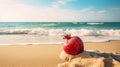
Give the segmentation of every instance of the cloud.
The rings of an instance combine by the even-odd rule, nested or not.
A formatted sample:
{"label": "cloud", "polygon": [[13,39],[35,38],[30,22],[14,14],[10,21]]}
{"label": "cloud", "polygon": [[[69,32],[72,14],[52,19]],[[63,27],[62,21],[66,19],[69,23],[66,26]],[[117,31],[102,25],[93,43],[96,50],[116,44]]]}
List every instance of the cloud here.
{"label": "cloud", "polygon": [[[27,22],[32,22],[37,21],[35,22],[44,21],[59,21],[57,22],[66,21],[74,21],[72,22],[80,21],[88,21],[86,22],[93,21],[120,21],[119,16],[120,18],[120,14],[117,8],[117,11],[115,8],[114,10],[112,9],[111,11],[105,10],[94,11],[95,7],[92,6],[78,10],[64,9],[57,7],[59,8],[47,7],[37,7],[32,5],[26,4],[21,3],[23,2],[19,2],[19,0],[0,0],[0,19],[1,23],[3,21],[7,22],[8,21],[12,22],[13,21],[18,22],[16,21],[22,22],[20,21]],[[60,0],[57,2],[55,3],[59,3],[59,6],[63,4],[68,3],[68,0]]]}
{"label": "cloud", "polygon": [[69,2],[71,0],[59,0],[55,2],[53,2],[52,6],[53,8],[57,8],[60,7],[60,6],[65,4]]}
{"label": "cloud", "polygon": [[102,10],[97,12],[100,14],[105,14],[106,12],[106,10]]}
{"label": "cloud", "polygon": [[80,10],[81,13],[85,13],[90,11],[95,7],[92,6],[90,7],[88,7]]}
{"label": "cloud", "polygon": [[120,10],[120,8],[111,8],[114,10]]}

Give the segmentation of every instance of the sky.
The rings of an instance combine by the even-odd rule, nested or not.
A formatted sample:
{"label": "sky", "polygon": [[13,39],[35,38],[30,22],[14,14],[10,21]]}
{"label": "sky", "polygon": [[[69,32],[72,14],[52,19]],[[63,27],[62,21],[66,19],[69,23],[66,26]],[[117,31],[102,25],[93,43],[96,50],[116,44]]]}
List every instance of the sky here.
{"label": "sky", "polygon": [[0,0],[0,22],[120,22],[120,0]]}

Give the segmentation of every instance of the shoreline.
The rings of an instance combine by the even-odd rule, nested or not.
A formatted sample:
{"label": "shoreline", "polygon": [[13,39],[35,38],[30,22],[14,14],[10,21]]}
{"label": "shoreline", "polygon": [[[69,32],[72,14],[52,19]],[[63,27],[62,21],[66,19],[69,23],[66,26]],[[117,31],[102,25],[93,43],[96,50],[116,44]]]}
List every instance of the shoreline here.
{"label": "shoreline", "polygon": [[[48,43],[46,42],[36,43],[32,42],[34,43],[0,43],[0,46],[22,46],[35,45],[61,45],[65,43],[63,42],[55,42],[57,43],[53,42]],[[105,41],[101,42],[103,41],[99,42],[82,42],[85,44],[92,43],[107,43],[107,44],[111,42],[119,42],[120,40],[108,40],[110,41]],[[4,42],[5,42],[5,41],[4,40]],[[91,44],[91,45],[92,45],[93,44]]]}
{"label": "shoreline", "polygon": [[[0,46],[0,67],[57,67],[57,64],[63,62],[59,57],[60,54],[62,50],[63,44],[55,45],[57,44],[46,44],[46,45],[41,44],[39,45],[18,45],[20,46],[13,45],[9,46],[5,45]],[[114,41],[115,40],[108,42],[99,42],[95,43],[97,42],[91,43],[92,42],[88,43],[84,43],[85,49],[86,50],[99,51],[103,52],[112,53],[120,54],[120,49],[119,51],[120,45],[120,40]]]}
{"label": "shoreline", "polygon": [[[0,35],[0,45],[27,45],[31,44],[35,45],[44,44],[63,44],[64,42],[63,37],[61,36],[54,36],[56,35],[52,36],[48,36],[42,35],[44,36],[38,35]],[[112,41],[114,40],[118,41],[116,40],[120,40],[120,36],[116,37],[118,36],[114,37],[110,37],[102,36],[84,36],[82,37],[81,35],[80,37],[83,41],[85,43],[94,42],[92,43],[96,42],[94,43],[99,42],[108,42],[112,40]]]}

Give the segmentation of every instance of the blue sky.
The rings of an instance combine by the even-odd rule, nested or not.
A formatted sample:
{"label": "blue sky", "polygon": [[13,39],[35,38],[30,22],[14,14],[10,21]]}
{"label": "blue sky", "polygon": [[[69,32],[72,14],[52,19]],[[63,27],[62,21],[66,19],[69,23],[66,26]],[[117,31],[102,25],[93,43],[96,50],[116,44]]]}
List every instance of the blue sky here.
{"label": "blue sky", "polygon": [[[60,0],[63,1],[67,1],[67,3],[60,6],[62,8],[68,9],[79,10],[79,9],[87,7],[92,6],[96,7],[96,10],[103,9],[119,8],[120,6],[120,0]],[[24,3],[25,1],[25,3],[37,6],[46,7],[50,7],[54,2],[61,1],[59,0],[23,0]]]}
{"label": "blue sky", "polygon": [[109,21],[113,22],[112,21],[120,22],[120,0],[0,0],[1,11],[0,14],[1,14],[0,17],[1,18],[0,21],[31,21],[92,21]]}

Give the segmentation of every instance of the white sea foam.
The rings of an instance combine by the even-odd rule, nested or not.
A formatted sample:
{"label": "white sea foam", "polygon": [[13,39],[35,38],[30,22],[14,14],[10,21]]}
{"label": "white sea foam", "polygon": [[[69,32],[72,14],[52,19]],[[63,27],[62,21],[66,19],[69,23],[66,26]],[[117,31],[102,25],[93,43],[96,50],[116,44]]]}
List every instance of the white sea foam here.
{"label": "white sea foam", "polygon": [[[21,35],[0,35],[0,45],[32,45],[47,44],[61,44],[65,43],[65,42],[62,36],[57,36],[51,35],[53,36],[48,36],[34,35],[25,35],[27,34],[23,35],[19,34]],[[112,36],[109,37],[105,36],[107,37],[103,36],[89,36],[85,37],[87,36],[83,37],[80,36],[80,37],[83,41],[84,42],[107,42],[111,40],[120,40],[120,36],[113,36],[111,37]]]}
{"label": "white sea foam", "polygon": [[[64,41],[61,35],[63,35],[65,33],[69,33],[73,36],[79,36],[83,41],[84,42],[106,42],[112,40],[120,40],[120,30],[97,30],[81,29],[65,29],[67,30],[59,29],[47,29],[39,28],[36,28],[32,29],[14,29],[0,30],[0,34],[5,34],[5,35],[0,35],[0,45],[30,45],[35,44],[33,45],[46,44],[63,44],[64,42]],[[9,35],[9,34],[13,34],[11,35]],[[20,35],[23,34],[25,35]],[[6,34],[8,34],[7,36]]]}
{"label": "white sea foam", "polygon": [[89,22],[86,24],[91,25],[101,25],[105,23],[100,22]]}
{"label": "white sea foam", "polygon": [[53,35],[57,36],[55,35],[61,35],[65,33],[70,33],[71,35],[84,36],[120,36],[120,30],[111,30],[113,29],[109,30],[96,30],[82,29],[65,29],[67,30],[59,29],[47,29],[39,28],[35,28],[33,29],[12,29],[0,30],[0,34],[35,34],[49,36],[55,36]]}

